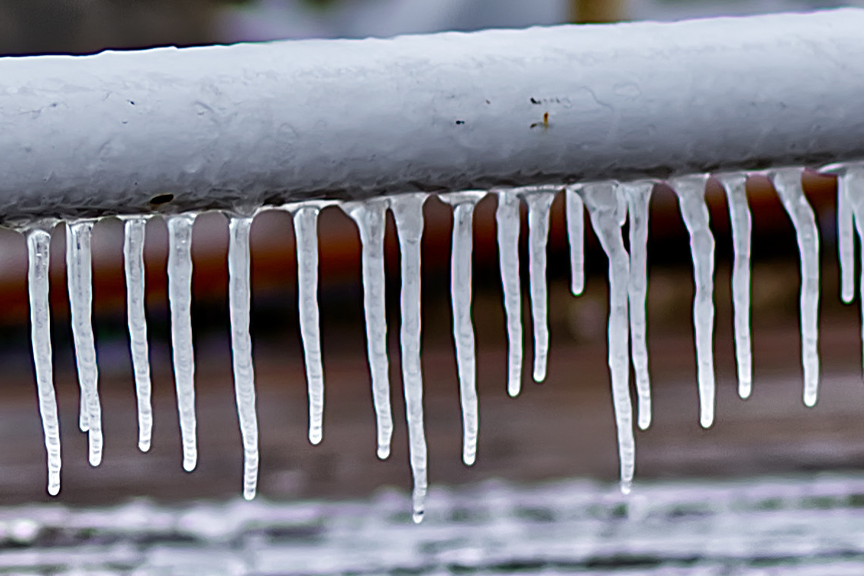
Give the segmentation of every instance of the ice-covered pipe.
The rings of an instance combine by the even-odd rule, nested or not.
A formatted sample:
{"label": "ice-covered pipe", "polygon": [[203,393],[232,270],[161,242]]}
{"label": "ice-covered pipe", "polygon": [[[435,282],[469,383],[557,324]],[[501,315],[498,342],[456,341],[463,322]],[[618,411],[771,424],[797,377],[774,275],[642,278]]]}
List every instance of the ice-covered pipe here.
{"label": "ice-covered pipe", "polygon": [[669,23],[635,23],[438,34],[387,39],[307,41],[108,53],[82,57],[51,56],[0,59],[0,220],[8,222],[46,216],[82,217],[151,211],[155,204],[168,203],[174,210],[231,208],[238,203],[280,204],[310,198],[357,198],[410,191],[448,191],[698,173],[819,164],[864,159],[864,9],[844,9],[814,13],[714,19]]}

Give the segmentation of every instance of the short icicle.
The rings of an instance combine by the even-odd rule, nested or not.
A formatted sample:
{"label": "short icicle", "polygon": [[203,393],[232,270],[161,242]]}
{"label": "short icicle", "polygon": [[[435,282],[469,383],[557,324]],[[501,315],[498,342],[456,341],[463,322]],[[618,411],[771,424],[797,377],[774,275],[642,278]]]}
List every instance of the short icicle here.
{"label": "short icicle", "polygon": [[801,258],[801,287],[800,302],[802,349],[802,359],[804,374],[804,387],[803,400],[806,406],[811,407],[817,403],[820,374],[818,347],[819,264],[819,234],[814,212],[803,192],[802,178],[803,168],[788,168],[770,172],[770,178],[795,229]]}
{"label": "short icicle", "polygon": [[473,220],[475,205],[485,196],[486,192],[463,192],[443,195],[439,198],[453,206],[453,227],[451,257],[451,295],[453,314],[453,330],[459,376],[463,423],[463,462],[469,466],[475,463],[479,424],[476,379],[475,337],[471,314],[472,288]]}
{"label": "short icicle", "polygon": [[323,439],[324,380],[320,338],[318,296],[318,252],[317,221],[321,206],[314,203],[304,203],[286,207],[293,215],[297,259],[298,279],[298,300],[300,327],[304,353],[309,401],[309,427],[308,436],[310,443],[317,446]]}
{"label": "short icicle", "polygon": [[621,489],[625,494],[630,492],[635,469],[635,447],[632,408],[629,390],[628,332],[628,306],[629,256],[624,247],[618,212],[617,182],[586,184],[580,191],[591,220],[592,226],[609,261],[608,275],[610,299],[608,329],[608,363],[610,368],[614,411],[617,431],[620,466]]}
{"label": "short icicle", "polygon": [[192,214],[169,215],[166,219],[169,235],[169,250],[167,267],[169,290],[174,373],[183,448],[183,468],[189,473],[197,466],[197,446],[194,378],[195,370],[191,315],[192,258],[191,253],[192,231],[196,215]]}
{"label": "short icicle", "polygon": [[648,282],[647,259],[647,247],[650,198],[654,187],[654,181],[638,181],[620,185],[619,193],[623,193],[626,199],[630,221],[629,226],[630,265],[628,290],[631,339],[631,351],[635,374],[638,399],[638,427],[644,431],[651,425],[651,394],[647,342],[646,302]]}
{"label": "short icicle", "polygon": [[58,415],[53,378],[49,293],[49,276],[50,232],[40,227],[35,227],[27,231],[28,261],[28,283],[30,304],[32,349],[35,369],[40,412],[47,455],[48,478],[47,491],[53,497],[59,493],[61,464],[60,435]]}
{"label": "short icicle", "polygon": [[529,267],[531,306],[534,331],[534,361],[533,378],[537,383],[546,379],[549,342],[548,317],[548,302],[546,272],[546,253],[550,221],[550,208],[558,189],[553,187],[538,187],[519,191],[528,207],[529,231]]}
{"label": "short icicle", "polygon": [[150,450],[153,421],[151,399],[151,382],[145,301],[145,284],[144,247],[147,216],[125,217],[124,232],[124,259],[127,299],[127,318],[137,400],[139,438],[138,443],[139,449],[143,452]]}
{"label": "short icicle", "polygon": [[101,464],[103,444],[101,408],[98,391],[98,370],[92,322],[92,286],[91,235],[94,222],[90,220],[78,220],[67,224],[66,231],[67,253],[67,282],[77,369],[82,401],[82,412],[79,423],[86,424],[88,435],[89,453],[88,458],[92,467]]}
{"label": "short icicle", "polygon": [[229,284],[229,303],[235,395],[244,452],[243,494],[245,499],[250,500],[256,495],[259,458],[255,384],[251,337],[249,329],[251,292],[250,279],[250,251],[249,236],[253,218],[249,216],[238,216],[230,215],[229,220],[229,239],[228,262]]}
{"label": "short icicle", "polygon": [[385,293],[384,238],[388,200],[377,198],[365,201],[345,202],[340,206],[356,223],[359,233],[362,247],[361,264],[364,293],[364,308],[366,320],[367,355],[369,364],[377,431],[377,455],[381,460],[389,458],[393,428],[389,382],[389,363],[387,346],[386,302]]}
{"label": "short icicle", "polygon": [[423,410],[423,386],[420,349],[421,345],[421,244],[424,226],[423,205],[427,197],[426,193],[408,193],[390,198],[390,207],[393,212],[400,244],[402,289],[401,298],[401,342],[403,381],[408,429],[410,461],[414,478],[413,503],[413,519],[416,524],[423,519],[428,482],[427,477],[427,450]]}
{"label": "short icicle", "polygon": [[[851,165],[840,176],[840,181],[838,185],[842,186],[845,191],[849,206],[854,215],[854,224],[858,235],[862,258],[864,258],[864,165]],[[860,307],[862,320],[861,325],[862,355],[862,364],[864,364],[864,266],[862,266],[859,284],[860,296]]]}
{"label": "short icicle", "polygon": [[568,238],[570,249],[571,271],[571,291],[574,296],[581,295],[584,289],[584,207],[582,199],[578,192],[580,186],[575,185],[566,187],[565,198],[566,218]]}
{"label": "short icicle", "polygon": [[519,240],[521,220],[519,195],[512,191],[497,191],[498,206],[496,212],[497,235],[505,312],[506,316],[508,340],[508,393],[512,398],[519,395],[521,388],[522,358],[523,354],[522,343],[521,294],[519,251]]}
{"label": "short icicle", "polygon": [[841,279],[841,300],[848,304],[852,302],[854,297],[854,278],[855,270],[853,224],[853,213],[847,192],[848,182],[845,174],[841,174],[837,183],[837,240]]}
{"label": "short icicle", "polygon": [[746,192],[746,173],[730,173],[716,176],[726,194],[729,209],[733,240],[734,258],[732,277],[732,292],[734,316],[734,331],[738,376],[738,392],[741,399],[748,399],[752,391],[752,351],[750,317],[751,313],[751,217]]}
{"label": "short icicle", "polygon": [[679,198],[680,211],[690,237],[690,244],[694,270],[695,290],[693,310],[698,370],[698,383],[700,402],[700,424],[704,429],[713,425],[715,404],[715,380],[713,356],[714,308],[713,295],[715,242],[710,227],[710,219],[705,199],[705,191],[708,175],[692,175],[673,179],[669,183]]}

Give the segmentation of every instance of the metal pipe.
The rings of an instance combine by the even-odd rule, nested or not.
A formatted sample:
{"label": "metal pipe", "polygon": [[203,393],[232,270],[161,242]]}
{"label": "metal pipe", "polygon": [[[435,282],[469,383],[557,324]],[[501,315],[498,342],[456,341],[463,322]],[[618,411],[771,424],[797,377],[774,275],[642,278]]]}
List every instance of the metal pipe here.
{"label": "metal pipe", "polygon": [[364,198],[379,194],[415,191],[450,191],[608,179],[625,179],[847,161],[864,158],[864,9],[845,9],[812,13],[712,19],[670,23],[634,23],[439,34],[388,39],[305,41],[108,53],[83,57],[0,58],[0,220],[10,225],[31,219],[138,213],[156,210],[229,209],[242,205],[278,204],[309,198]]}

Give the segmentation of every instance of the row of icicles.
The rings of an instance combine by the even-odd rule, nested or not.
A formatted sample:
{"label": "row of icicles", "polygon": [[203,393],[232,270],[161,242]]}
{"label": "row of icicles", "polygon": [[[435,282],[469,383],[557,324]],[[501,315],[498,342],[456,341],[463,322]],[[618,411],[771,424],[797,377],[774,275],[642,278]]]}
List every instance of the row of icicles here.
{"label": "row of icicles", "polygon": [[[564,189],[574,296],[583,292],[584,208],[609,260],[610,310],[608,329],[608,353],[618,439],[622,491],[628,491],[634,475],[635,453],[629,385],[629,355],[635,369],[639,428],[646,429],[651,423],[651,399],[646,341],[647,249],[649,202],[656,180],[497,190],[497,231],[508,337],[508,393],[519,395],[522,369],[522,338],[519,260],[520,203],[528,204],[530,293],[535,345],[533,376],[537,382],[545,379],[548,348],[546,258],[550,208],[556,193]],[[394,214],[401,253],[401,360],[414,487],[414,521],[422,519],[427,483],[427,456],[422,403],[420,277],[424,192],[338,204],[356,222],[362,243],[362,271],[368,355],[377,428],[378,457],[389,457],[392,432],[385,312],[384,230],[387,209]],[[249,233],[254,214],[229,215],[230,239],[228,257],[231,336],[236,400],[244,448],[244,498],[254,498],[258,474],[258,435],[251,339],[249,331],[250,275]],[[478,429],[474,334],[471,316],[473,207],[488,193],[472,191],[440,195],[440,199],[454,206],[451,277],[453,324],[464,426],[463,461],[470,466],[475,460]],[[192,268],[191,242],[194,213],[166,216],[169,238],[168,274],[174,371],[183,448],[183,468],[191,472],[197,465],[194,365],[190,309]],[[672,178],[668,184],[677,194],[684,223],[690,235],[696,290],[693,310],[698,368],[701,425],[708,428],[714,420],[713,305],[714,242],[704,197],[708,174]],[[97,467],[102,457],[102,432],[96,356],[91,320],[92,300],[90,239],[94,220],[77,220],[67,225],[67,274],[78,376],[81,390],[80,429],[88,433],[90,464]],[[50,226],[34,226],[27,230],[32,341],[39,400],[48,458],[48,492],[55,496],[60,490],[60,439],[52,372],[48,271]],[[317,216],[322,208],[335,202],[314,201],[283,206],[292,213],[297,244],[299,314],[309,394],[309,441],[317,445],[322,439],[324,384],[319,332]],[[818,391],[817,319],[819,292],[819,236],[814,213],[802,191],[802,168],[787,168],[767,173],[795,227],[801,258],[801,323],[805,405],[815,405]],[[125,217],[124,253],[130,339],[138,405],[139,449],[149,450],[152,426],[143,255],[147,215]],[[735,253],[732,284],[739,395],[749,397],[752,381],[750,329],[750,251],[751,219],[745,191],[746,173],[715,175],[727,193]],[[864,167],[839,167],[838,221],[843,301],[850,302],[854,291],[853,212],[860,236],[864,234]],[[625,248],[621,228],[629,217],[629,253]]]}

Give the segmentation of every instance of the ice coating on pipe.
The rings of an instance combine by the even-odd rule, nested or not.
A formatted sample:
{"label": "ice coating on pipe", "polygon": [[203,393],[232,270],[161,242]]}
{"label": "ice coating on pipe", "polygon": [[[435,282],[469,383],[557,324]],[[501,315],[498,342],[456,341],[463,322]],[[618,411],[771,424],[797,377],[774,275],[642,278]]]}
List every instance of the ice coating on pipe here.
{"label": "ice coating on pipe", "polygon": [[427,448],[425,436],[423,409],[423,385],[421,361],[421,244],[424,224],[423,205],[428,195],[424,193],[413,193],[390,198],[390,207],[395,218],[400,247],[402,288],[401,299],[401,343],[403,381],[408,429],[410,461],[414,478],[413,500],[413,519],[416,524],[422,521],[425,509],[425,499],[428,485],[427,474]]}
{"label": "ice coating on pipe", "polygon": [[386,214],[389,204],[386,199],[374,199],[367,201],[342,203],[341,207],[354,221],[358,229],[362,245],[361,264],[364,294],[364,309],[366,322],[367,355],[369,364],[377,431],[377,455],[382,460],[389,457],[393,427],[390,396],[385,287],[386,279],[384,263],[384,242]]}
{"label": "ice coating on pipe", "polygon": [[519,237],[521,221],[520,214],[520,200],[518,195],[511,191],[497,191],[498,206],[496,211],[497,237],[508,340],[508,381],[507,388],[509,396],[514,397],[520,393],[523,349],[522,342],[521,295],[519,252]]}
{"label": "ice coating on pipe", "polygon": [[621,486],[622,492],[629,493],[635,469],[635,444],[633,432],[632,408],[629,390],[628,321],[629,256],[624,247],[618,212],[617,182],[587,184],[580,192],[589,214],[594,231],[609,260],[609,291],[610,297],[608,331],[608,361],[610,369],[614,410],[617,430]]}
{"label": "ice coating on pipe", "polygon": [[132,359],[137,401],[139,438],[138,443],[139,449],[143,452],[150,450],[153,420],[151,397],[151,384],[146,315],[145,310],[145,284],[144,247],[147,218],[142,216],[126,217],[124,227],[124,264],[127,298],[127,320],[130,339],[130,350]]}
{"label": "ice coating on pipe", "polygon": [[169,215],[166,219],[169,236],[169,250],[167,266],[169,301],[171,313],[171,330],[175,384],[183,450],[183,468],[190,473],[197,466],[197,448],[194,376],[195,370],[191,314],[191,288],[193,263],[191,253],[192,231],[196,215],[192,214]]}
{"label": "ice coating on pipe", "polygon": [[715,243],[709,224],[709,214],[704,197],[708,176],[703,174],[677,178],[668,182],[679,198],[680,211],[690,237],[691,254],[693,259],[694,277],[696,288],[694,298],[693,313],[698,367],[697,372],[700,403],[700,423],[703,428],[708,428],[713,424],[715,403],[715,384],[713,338],[715,313],[713,300],[714,252]]}
{"label": "ice coating on pipe", "polygon": [[802,360],[804,375],[804,387],[803,400],[806,406],[811,407],[817,402],[819,385],[818,326],[820,246],[819,235],[814,212],[803,192],[802,178],[803,168],[788,168],[770,172],[769,176],[786,211],[795,228],[799,248],[801,268],[800,320],[801,324]]}
{"label": "ice coating on pipe", "polygon": [[639,181],[620,185],[619,192],[626,199],[629,217],[629,235],[630,263],[628,296],[631,339],[631,352],[634,368],[638,398],[638,427],[643,430],[647,429],[651,422],[651,389],[648,363],[646,305],[648,282],[647,257],[647,247],[650,197],[654,187],[653,181]]}
{"label": "ice coating on pipe", "polygon": [[732,231],[734,258],[732,274],[733,319],[738,381],[738,393],[740,398],[748,399],[752,391],[752,350],[750,316],[751,312],[751,239],[752,221],[746,193],[747,174],[741,173],[730,173],[716,176],[726,194]]}
{"label": "ice coating on pipe", "polygon": [[28,285],[30,305],[31,331],[32,348],[40,413],[47,456],[48,479],[47,490],[50,495],[55,496],[60,492],[60,473],[61,467],[60,434],[53,378],[53,372],[49,294],[49,284],[50,228],[44,229],[36,227],[27,231],[28,261]]}

